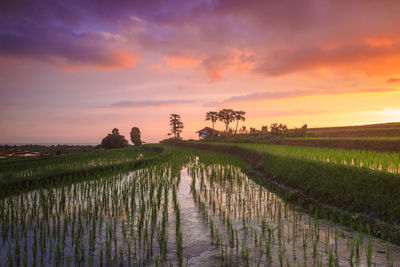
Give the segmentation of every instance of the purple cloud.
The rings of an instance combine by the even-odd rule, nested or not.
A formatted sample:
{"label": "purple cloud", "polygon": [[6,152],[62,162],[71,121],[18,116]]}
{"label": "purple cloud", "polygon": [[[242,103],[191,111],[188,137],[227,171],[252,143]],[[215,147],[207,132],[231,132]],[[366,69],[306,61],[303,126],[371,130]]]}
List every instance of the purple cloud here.
{"label": "purple cloud", "polygon": [[140,101],[123,101],[110,104],[110,107],[139,107],[156,106],[160,106],[176,104],[186,104],[193,103],[196,101],[192,100],[144,100]]}
{"label": "purple cloud", "polygon": [[[228,52],[234,49],[252,57],[253,69],[248,69],[264,75],[280,75],[323,67],[334,68],[357,64],[357,68],[364,72],[371,73],[378,72],[383,68],[394,73],[400,71],[400,66],[387,66],[383,63],[374,69],[367,64],[363,66],[367,59],[376,59],[382,57],[392,57],[400,54],[400,43],[396,41],[391,45],[370,46],[364,41],[367,37],[397,40],[400,34],[397,27],[400,23],[400,2],[387,0],[366,1],[322,1],[312,0],[300,1],[284,0],[280,1],[264,0],[241,1],[237,0],[203,1],[199,0],[191,1],[177,0],[168,2],[159,0],[139,1],[83,1],[74,0],[66,2],[45,0],[39,1],[3,1],[0,5],[0,54],[4,57],[26,57],[73,65],[106,66],[124,67],[133,65],[137,60],[131,59],[130,65],[122,61],[115,53],[120,50],[143,50],[167,56],[194,57],[202,61],[201,65],[211,80],[219,80],[223,71],[241,63]],[[103,31],[122,38],[111,38],[104,36]],[[368,14],[368,21],[363,14]]]}

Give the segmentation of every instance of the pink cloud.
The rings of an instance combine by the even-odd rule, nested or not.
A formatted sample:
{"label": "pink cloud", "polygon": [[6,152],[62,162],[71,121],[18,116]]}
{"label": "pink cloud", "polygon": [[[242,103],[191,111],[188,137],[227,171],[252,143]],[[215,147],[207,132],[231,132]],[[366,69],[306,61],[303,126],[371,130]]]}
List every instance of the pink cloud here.
{"label": "pink cloud", "polygon": [[175,68],[186,67],[193,67],[197,65],[201,62],[200,60],[192,57],[182,56],[168,56],[164,57],[164,60],[167,65]]}
{"label": "pink cloud", "polygon": [[227,98],[220,102],[216,102],[208,103],[204,106],[217,106],[228,103],[242,102],[261,101],[263,100],[274,99],[293,98],[306,96],[319,95],[332,95],[347,94],[370,93],[398,92],[399,92],[399,89],[389,88],[369,88],[365,89],[331,89],[327,90],[325,89],[303,90],[274,91],[269,91],[250,93],[250,94],[234,96]]}

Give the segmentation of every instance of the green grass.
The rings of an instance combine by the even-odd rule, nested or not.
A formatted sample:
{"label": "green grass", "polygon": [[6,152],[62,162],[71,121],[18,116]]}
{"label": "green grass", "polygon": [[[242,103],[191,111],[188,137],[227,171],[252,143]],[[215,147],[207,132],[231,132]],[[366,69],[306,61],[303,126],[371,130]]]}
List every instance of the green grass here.
{"label": "green grass", "polygon": [[386,141],[384,140],[391,141],[395,141],[400,140],[400,137],[292,137],[286,139],[293,140],[330,140],[334,141],[339,140],[369,140]]}
{"label": "green grass", "polygon": [[[202,143],[204,149],[223,151],[228,151],[242,157],[249,165],[250,169],[262,184],[274,186],[278,183],[278,190],[287,188],[295,190],[288,195],[288,199],[292,199],[302,205],[304,203],[322,204],[328,207],[338,208],[352,214],[355,220],[365,224],[369,222],[375,223],[374,230],[374,235],[389,237],[388,232],[395,233],[391,237],[394,242],[400,243],[400,237],[398,233],[400,221],[400,199],[397,194],[400,190],[400,175],[374,170],[364,167],[354,166],[352,159],[356,159],[356,163],[363,159],[375,166],[374,160],[385,162],[392,160],[398,161],[398,153],[388,153],[357,151],[351,150],[302,147],[256,144],[218,144]],[[248,151],[254,151],[253,157]],[[381,227],[382,220],[384,223],[385,227]],[[228,147],[233,147],[239,148],[235,150]],[[326,158],[330,158],[330,162],[327,162]],[[335,159],[339,163],[332,163]],[[299,196],[297,192],[302,192]],[[335,211],[332,216],[336,216]],[[387,156],[391,155],[394,159]]]}
{"label": "green grass", "polygon": [[261,152],[266,152],[272,154],[286,157],[306,159],[308,160],[324,162],[336,165],[340,165],[360,167],[395,174],[399,174],[400,170],[400,153],[396,152],[380,152],[368,150],[358,150],[336,149],[321,147],[288,146],[282,145],[257,144],[251,143],[241,144],[243,143],[222,143],[226,145],[231,145],[254,150]]}
{"label": "green grass", "polygon": [[377,136],[371,137],[320,137],[316,136],[298,137],[273,137],[260,134],[262,135],[242,135],[223,137],[209,137],[203,141],[210,142],[236,143],[268,143],[273,142],[277,140],[317,140],[317,141],[321,140],[325,141],[327,140],[332,142],[339,141],[347,140],[352,141],[352,140],[373,141],[400,141],[400,136],[392,137]]}
{"label": "green grass", "polygon": [[314,129],[316,130],[310,129],[306,133],[311,136],[330,137],[396,137],[400,135],[400,128],[395,127],[387,128],[361,128],[363,127],[355,128],[347,128],[345,127],[341,128]]}

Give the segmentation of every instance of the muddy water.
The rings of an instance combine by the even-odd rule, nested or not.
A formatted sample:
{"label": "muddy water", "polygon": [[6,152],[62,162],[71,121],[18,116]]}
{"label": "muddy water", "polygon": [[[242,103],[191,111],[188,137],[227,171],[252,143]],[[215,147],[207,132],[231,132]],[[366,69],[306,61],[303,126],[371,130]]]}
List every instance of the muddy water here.
{"label": "muddy water", "polygon": [[[178,232],[182,232],[182,265],[197,266],[219,266],[224,265],[239,266],[381,266],[400,265],[400,248],[396,246],[326,220],[320,220],[318,214],[311,216],[292,207],[270,191],[256,184],[235,166],[217,164],[206,166],[193,157],[189,162],[165,164],[111,177],[102,177],[95,180],[40,189],[0,200],[0,266],[16,265],[73,266],[108,266],[113,265],[160,266],[179,265]],[[180,227],[178,230],[176,204],[180,210]],[[172,197],[175,190],[176,200]]]}

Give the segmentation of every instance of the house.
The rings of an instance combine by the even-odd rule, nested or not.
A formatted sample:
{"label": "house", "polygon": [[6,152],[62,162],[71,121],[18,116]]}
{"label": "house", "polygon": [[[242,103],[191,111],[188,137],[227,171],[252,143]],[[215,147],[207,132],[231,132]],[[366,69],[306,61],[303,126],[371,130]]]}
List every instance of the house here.
{"label": "house", "polygon": [[196,132],[197,133],[199,134],[199,139],[203,139],[208,136],[211,135],[218,135],[220,131],[214,130],[213,129],[209,127],[206,127]]}

